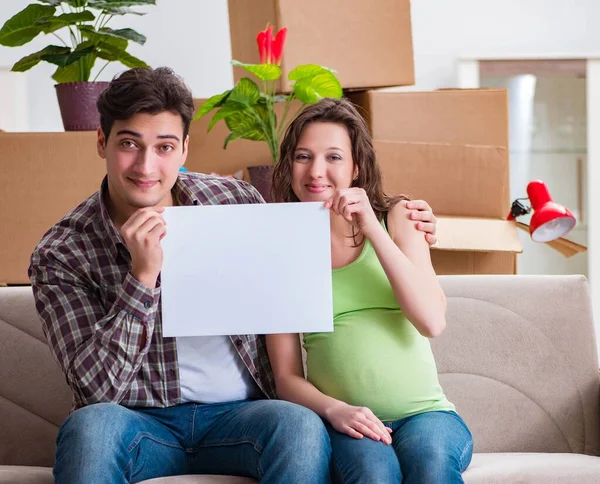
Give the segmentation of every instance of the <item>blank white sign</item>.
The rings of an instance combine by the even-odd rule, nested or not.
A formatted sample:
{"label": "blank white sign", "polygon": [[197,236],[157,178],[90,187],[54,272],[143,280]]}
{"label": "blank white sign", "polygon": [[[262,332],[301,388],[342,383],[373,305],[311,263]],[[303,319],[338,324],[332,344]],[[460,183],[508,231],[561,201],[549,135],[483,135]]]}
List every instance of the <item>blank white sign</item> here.
{"label": "blank white sign", "polygon": [[166,208],[164,214],[167,225],[167,234],[162,242],[164,256],[161,277],[163,334],[168,337],[191,336],[316,332],[333,331],[333,317],[329,210],[325,209],[322,203],[301,203],[189,206]]}

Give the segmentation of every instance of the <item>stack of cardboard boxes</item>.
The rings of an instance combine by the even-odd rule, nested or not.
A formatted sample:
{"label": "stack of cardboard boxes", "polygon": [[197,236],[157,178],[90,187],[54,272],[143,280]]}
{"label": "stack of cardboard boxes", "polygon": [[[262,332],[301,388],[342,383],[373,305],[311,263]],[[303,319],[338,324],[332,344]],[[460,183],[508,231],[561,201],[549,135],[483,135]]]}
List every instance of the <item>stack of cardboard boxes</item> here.
{"label": "stack of cardboard boxes", "polygon": [[[299,64],[314,63],[334,68],[348,96],[363,109],[371,128],[379,161],[383,170],[386,191],[391,194],[401,193],[428,201],[438,217],[438,243],[431,253],[437,274],[515,273],[516,253],[521,250],[514,224],[503,220],[510,209],[508,185],[508,122],[506,93],[493,90],[444,90],[432,92],[405,92],[381,87],[414,85],[413,54],[409,0],[380,0],[373,2],[358,0],[229,0],[232,57],[243,62],[259,62],[255,35],[269,23],[276,27],[287,26],[289,30],[282,66],[283,74],[279,91],[289,91],[287,73]],[[103,160],[96,155],[96,133],[0,133],[0,227],[0,284],[28,284],[27,269],[31,252],[46,230],[77,204],[98,189],[105,171]],[[228,132],[223,122],[207,134],[208,116],[192,123],[188,169],[197,172],[231,174],[248,166],[270,164],[270,155],[265,142],[237,140],[223,150],[222,145]],[[236,68],[234,75],[236,81],[245,73]]]}
{"label": "stack of cardboard boxes", "polygon": [[442,90],[430,92],[400,92],[383,89],[349,94],[350,99],[363,108],[370,125],[379,162],[383,172],[384,188],[390,194],[403,193],[414,199],[424,199],[431,205],[438,218],[438,244],[432,249],[432,261],[437,274],[511,274],[516,272],[516,255],[521,249],[514,222],[505,221],[510,207],[509,190],[508,116],[506,92],[501,90]]}

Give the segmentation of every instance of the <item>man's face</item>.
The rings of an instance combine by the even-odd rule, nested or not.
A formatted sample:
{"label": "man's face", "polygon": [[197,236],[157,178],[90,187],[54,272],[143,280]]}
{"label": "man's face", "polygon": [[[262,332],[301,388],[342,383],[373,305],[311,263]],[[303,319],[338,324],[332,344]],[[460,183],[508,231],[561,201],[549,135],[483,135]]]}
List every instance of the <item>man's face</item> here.
{"label": "man's face", "polygon": [[139,208],[172,205],[171,190],[176,181],[180,167],[184,164],[187,156],[189,136],[183,139],[183,123],[180,115],[165,111],[158,114],[139,113],[126,120],[115,120],[107,140],[99,127],[97,146],[99,155],[106,160],[110,203],[115,218],[121,220],[126,219]]}

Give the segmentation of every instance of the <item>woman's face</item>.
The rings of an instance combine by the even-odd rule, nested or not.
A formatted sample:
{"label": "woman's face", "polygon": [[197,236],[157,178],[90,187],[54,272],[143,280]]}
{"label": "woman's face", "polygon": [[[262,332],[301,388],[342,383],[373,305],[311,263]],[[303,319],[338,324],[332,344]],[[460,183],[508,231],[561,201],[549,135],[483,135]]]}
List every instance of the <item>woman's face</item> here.
{"label": "woman's face", "polygon": [[292,189],[300,201],[323,201],[332,197],[335,191],[349,188],[357,174],[352,154],[351,141],[345,126],[338,124],[326,122],[314,122],[305,126],[298,141],[296,149],[293,155],[292,172]]}

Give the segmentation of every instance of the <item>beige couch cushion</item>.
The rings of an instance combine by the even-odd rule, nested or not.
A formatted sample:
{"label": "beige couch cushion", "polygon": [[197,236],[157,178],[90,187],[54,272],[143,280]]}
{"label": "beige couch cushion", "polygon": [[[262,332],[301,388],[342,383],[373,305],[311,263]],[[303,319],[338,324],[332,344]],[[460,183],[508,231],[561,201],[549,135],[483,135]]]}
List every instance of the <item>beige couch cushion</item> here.
{"label": "beige couch cushion", "polygon": [[190,475],[186,476],[180,476],[160,478],[143,481],[143,484],[254,484],[258,482],[253,479],[229,476],[213,476]]}
{"label": "beige couch cushion", "polygon": [[[20,466],[0,466],[0,484],[53,484],[52,468]],[[151,479],[142,482],[145,484],[255,484],[257,481],[247,478],[230,476],[190,475]]]}
{"label": "beige couch cushion", "polygon": [[596,484],[600,482],[600,458],[578,454],[548,454],[526,453],[499,453],[495,454],[474,454],[470,468],[463,475],[466,484],[496,484],[517,483],[540,484]]}
{"label": "beige couch cushion", "polygon": [[48,468],[38,467],[14,466],[0,466],[0,484],[13,484],[17,483],[22,484],[53,484],[54,480],[53,481],[52,469]]}
{"label": "beige couch cushion", "polygon": [[63,375],[51,355],[41,328],[41,324],[35,309],[31,287],[1,288],[0,311],[0,416],[0,463],[50,467],[54,462],[54,450],[56,434],[60,425],[70,410],[72,397]]}
{"label": "beige couch cushion", "polygon": [[449,276],[440,278],[448,300],[448,329],[442,336],[432,341],[442,385],[449,397],[472,430],[475,452],[569,452],[598,455],[600,448],[600,388],[595,340],[587,282],[582,276],[477,276],[463,277]]}
{"label": "beige couch cushion", "polygon": [[[521,482],[531,484],[590,484],[600,482],[600,458],[577,454],[498,453],[497,453],[495,454],[475,454],[469,468],[463,475],[466,484],[500,484]],[[0,466],[0,484],[11,484],[17,482],[25,484],[52,484],[52,474],[50,469],[28,467]],[[251,479],[227,476],[178,476],[146,480],[143,484],[251,484],[257,482]]]}

